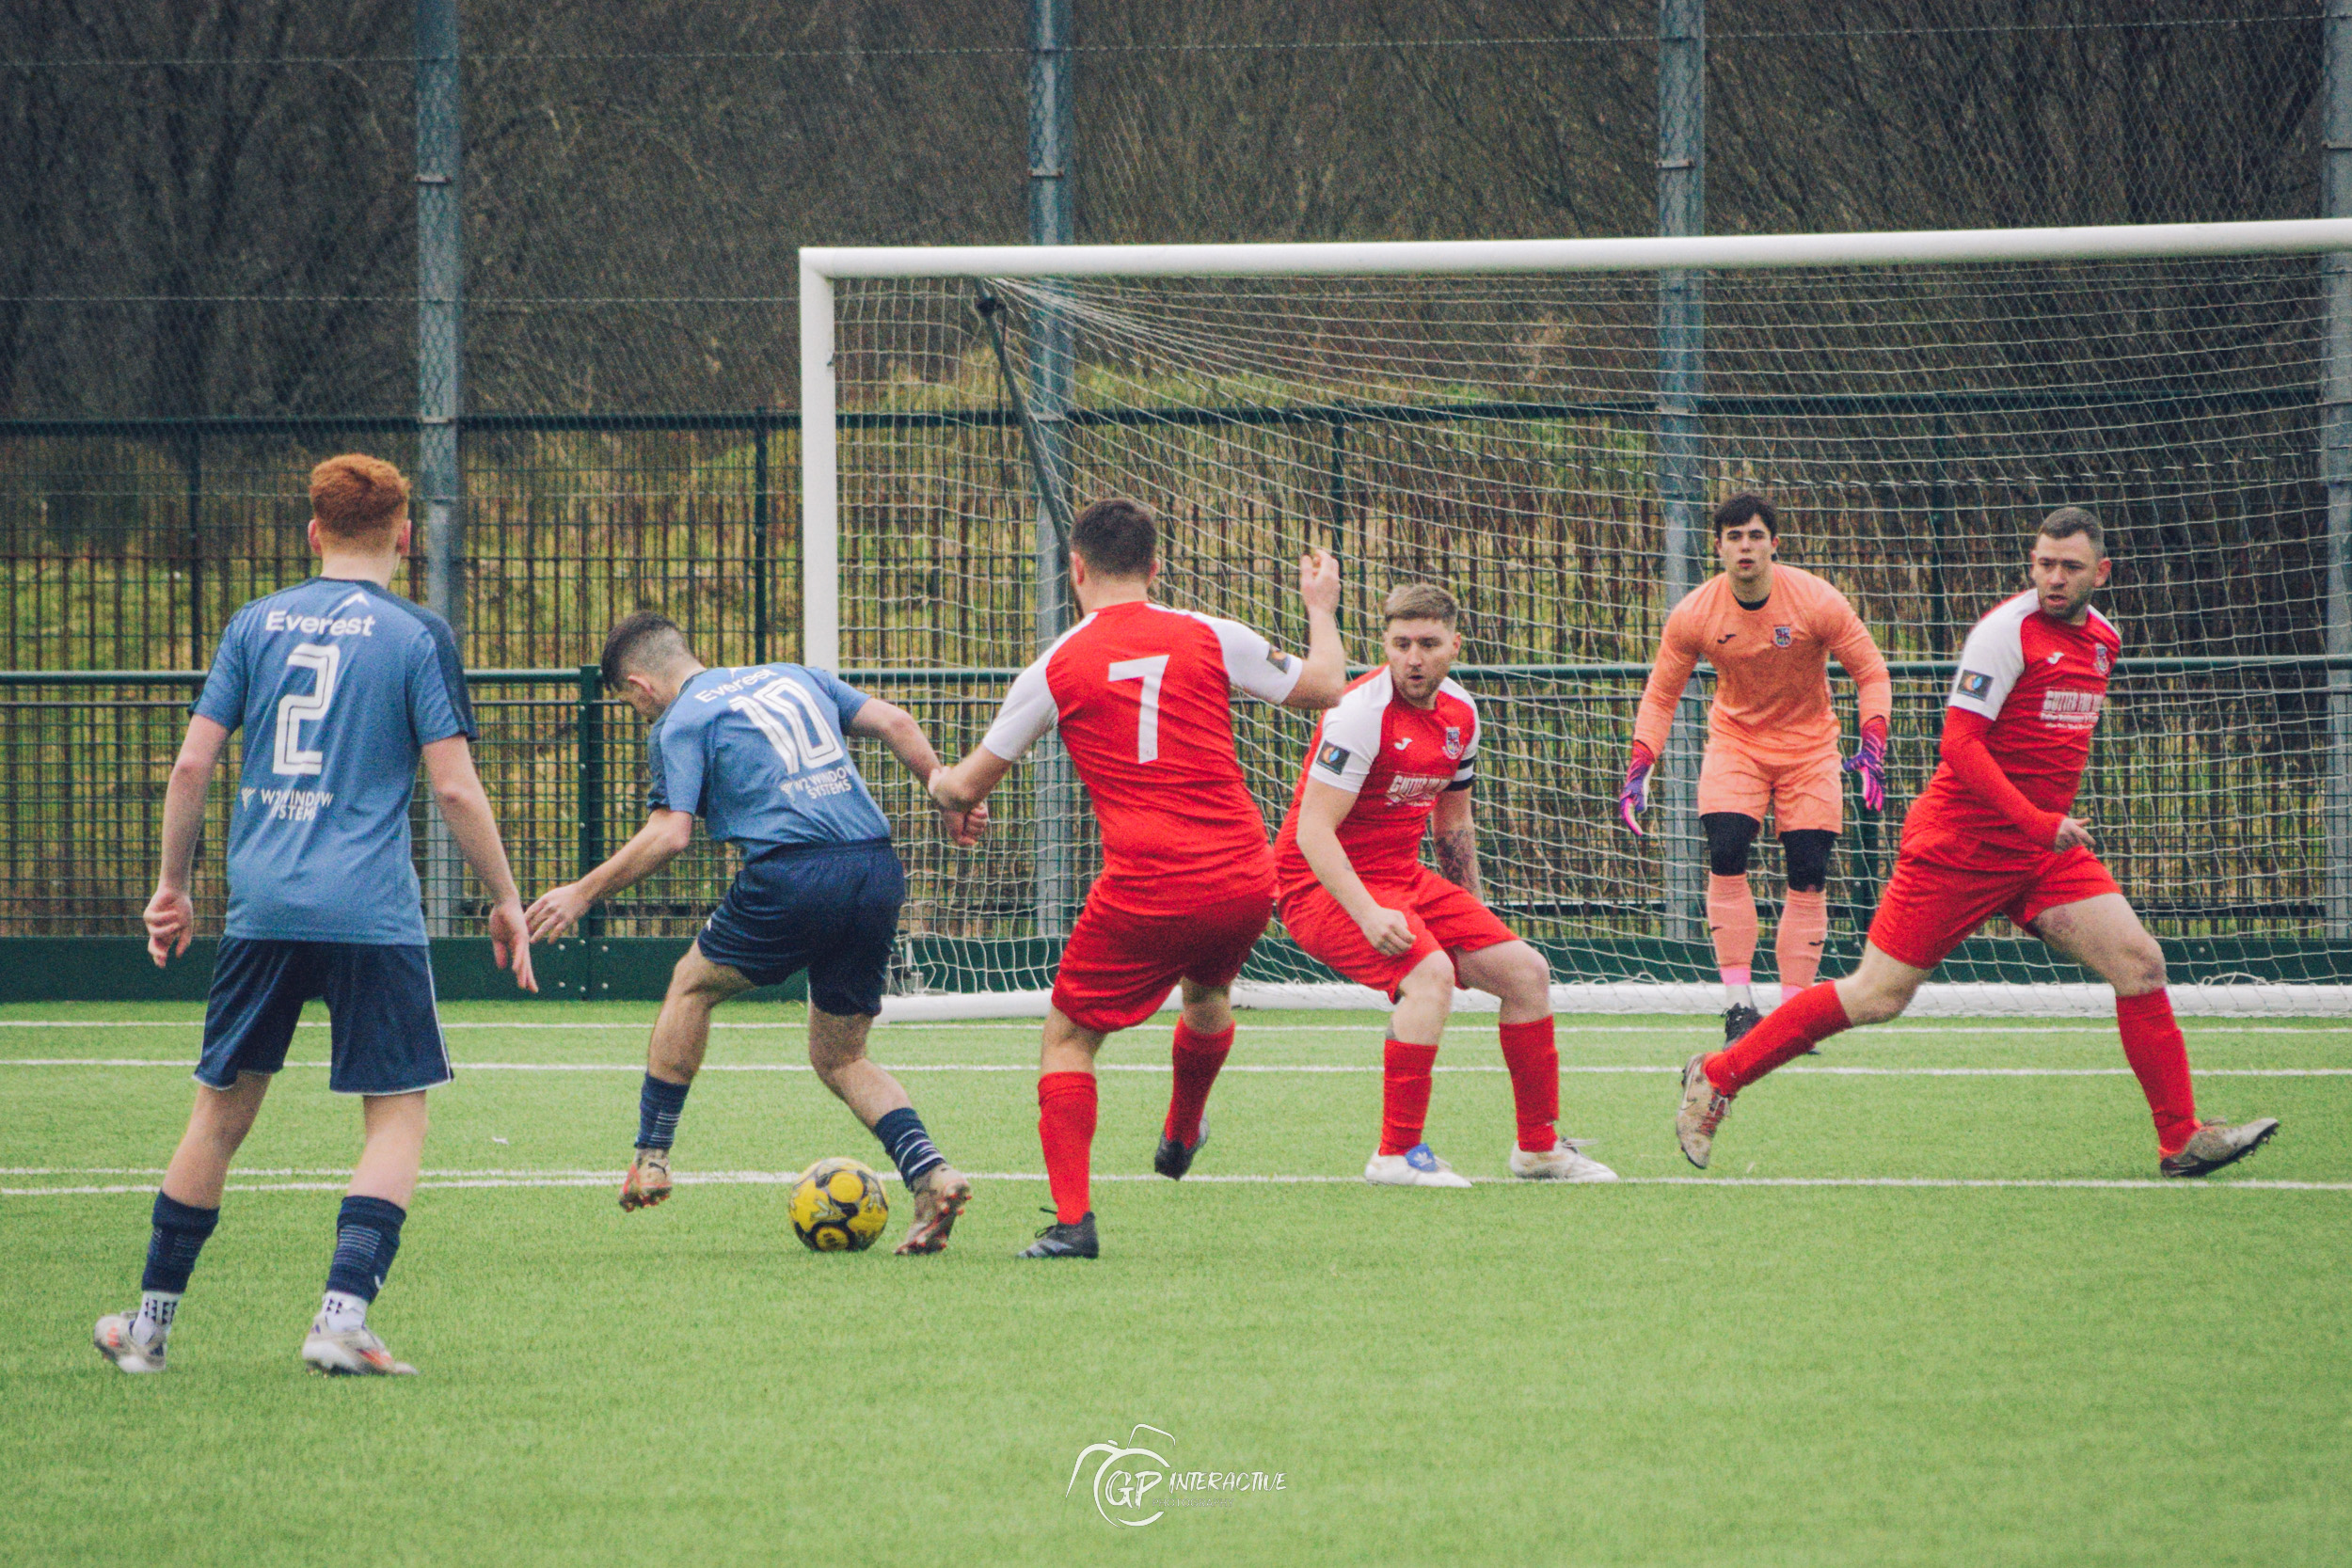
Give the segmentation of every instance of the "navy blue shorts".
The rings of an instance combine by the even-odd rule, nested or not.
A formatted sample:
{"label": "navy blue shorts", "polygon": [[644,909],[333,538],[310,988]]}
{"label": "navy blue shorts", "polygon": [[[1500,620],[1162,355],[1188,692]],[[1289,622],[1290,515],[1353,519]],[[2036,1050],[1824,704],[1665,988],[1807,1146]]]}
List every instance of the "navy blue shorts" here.
{"label": "navy blue shorts", "polygon": [[448,1084],[453,1075],[437,1017],[428,947],[227,937],[220,940],[211,987],[198,1081],[220,1090],[232,1087],[240,1072],[275,1073],[282,1068],[303,1005],[315,997],[326,1001],[331,1020],[330,1089],[348,1094],[392,1096]]}
{"label": "navy blue shorts", "polygon": [[696,941],[707,960],[734,969],[757,986],[773,985],[806,968],[810,1005],[834,1016],[878,1015],[907,889],[903,866],[887,838],[846,844],[780,847],[747,861]]}

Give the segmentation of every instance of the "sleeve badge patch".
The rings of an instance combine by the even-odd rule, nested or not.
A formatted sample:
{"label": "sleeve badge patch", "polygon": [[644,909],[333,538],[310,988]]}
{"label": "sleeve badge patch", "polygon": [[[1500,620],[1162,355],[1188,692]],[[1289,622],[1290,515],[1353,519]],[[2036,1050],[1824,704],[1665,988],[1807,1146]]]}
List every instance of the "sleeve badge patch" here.
{"label": "sleeve badge patch", "polygon": [[1979,700],[1988,697],[1993,679],[1990,674],[1963,669],[1960,673],[1955,688],[1955,695]]}
{"label": "sleeve badge patch", "polygon": [[1271,667],[1280,673],[1287,673],[1291,671],[1295,663],[1293,657],[1282,651],[1269,649],[1268,661]]}
{"label": "sleeve badge patch", "polygon": [[1351,759],[1350,751],[1336,744],[1327,743],[1319,750],[1315,760],[1317,766],[1332,772],[1343,772]]}

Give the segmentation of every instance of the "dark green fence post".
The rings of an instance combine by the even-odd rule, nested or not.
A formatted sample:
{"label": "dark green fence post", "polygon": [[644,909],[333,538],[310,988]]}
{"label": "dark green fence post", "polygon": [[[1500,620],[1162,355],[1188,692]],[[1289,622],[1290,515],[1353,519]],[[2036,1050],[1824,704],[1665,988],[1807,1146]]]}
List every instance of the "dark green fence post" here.
{"label": "dark green fence post", "polygon": [[[584,876],[605,860],[605,756],[600,667],[587,664],[580,668],[576,721],[579,875]],[[600,905],[584,915],[579,932],[588,957],[582,986],[582,995],[594,995],[595,944],[604,932],[605,913]]]}
{"label": "dark green fence post", "polygon": [[770,453],[771,427],[770,412],[763,404],[755,418],[753,567],[754,605],[754,663],[762,665],[770,661],[770,529],[771,514]]}

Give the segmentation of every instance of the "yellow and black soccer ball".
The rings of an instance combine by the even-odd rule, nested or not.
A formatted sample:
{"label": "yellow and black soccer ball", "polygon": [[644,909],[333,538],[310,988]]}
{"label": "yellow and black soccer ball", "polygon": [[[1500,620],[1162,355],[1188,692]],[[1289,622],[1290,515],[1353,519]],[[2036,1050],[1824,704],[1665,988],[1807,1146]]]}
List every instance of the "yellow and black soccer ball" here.
{"label": "yellow and black soccer ball", "polygon": [[808,1249],[822,1252],[863,1251],[882,1236],[888,1221],[888,1205],[882,1180],[874,1170],[855,1159],[839,1157],[821,1160],[803,1173],[790,1193],[789,1214],[794,1231]]}

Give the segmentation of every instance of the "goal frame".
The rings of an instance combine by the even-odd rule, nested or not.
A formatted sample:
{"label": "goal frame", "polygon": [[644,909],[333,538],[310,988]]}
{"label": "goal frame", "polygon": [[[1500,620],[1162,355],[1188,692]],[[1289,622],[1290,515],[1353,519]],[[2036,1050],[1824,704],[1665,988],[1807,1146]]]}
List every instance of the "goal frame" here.
{"label": "goal frame", "polygon": [[[1371,277],[1641,273],[2312,255],[2336,255],[2340,273],[2352,277],[2352,217],[2242,222],[1726,236],[1336,243],[802,247],[798,252],[801,370],[803,662],[833,672],[840,670],[839,486],[834,284],[835,279]],[[2184,993],[2177,999],[2186,1012],[2265,1010],[2302,1015],[2352,1013],[2352,987],[2264,984],[2217,988],[2235,993],[2227,1003]],[[953,998],[891,998],[884,1018],[1041,1013],[1041,994],[1009,992]],[[1652,992],[1640,999],[1554,997],[1576,1011],[1694,1011],[1713,988],[1677,984],[1613,989]],[[1237,987],[1235,1001],[1244,1006],[1374,1006],[1380,1000],[1359,987]],[[1911,1011],[1924,1015],[2014,1011],[1975,992],[2007,988],[1931,985]],[[2048,1009],[2063,1015],[2105,1011],[2105,987],[2036,987]],[[2352,401],[2352,342],[2331,345],[2320,396],[2328,404]],[[2352,539],[2332,547],[2326,594],[2337,601],[2352,591]],[[2329,774],[2329,819],[2352,818],[2352,784]],[[2330,614],[2352,640],[2352,605]]]}

